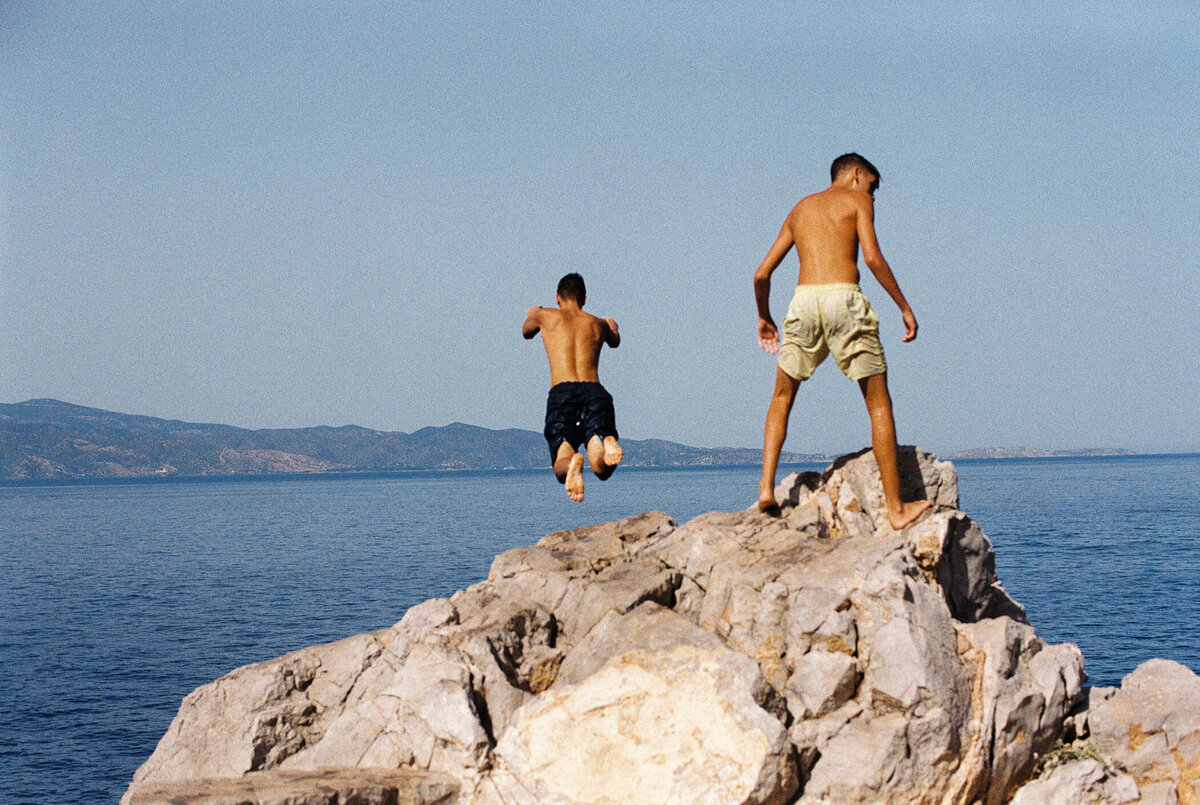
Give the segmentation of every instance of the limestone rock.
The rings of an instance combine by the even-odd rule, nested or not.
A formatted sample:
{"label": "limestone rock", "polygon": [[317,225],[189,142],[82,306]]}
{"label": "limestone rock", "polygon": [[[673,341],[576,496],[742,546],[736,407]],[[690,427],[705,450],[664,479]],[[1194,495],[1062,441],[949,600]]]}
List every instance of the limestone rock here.
{"label": "limestone rock", "polygon": [[150,759],[135,773],[134,782],[234,776],[271,767],[320,739],[337,707],[357,677],[379,657],[387,632],[355,636],[338,642],[293,652],[275,660],[247,666],[189,694]]}
{"label": "limestone rock", "polygon": [[579,684],[557,687],[519,710],[512,725],[496,746],[494,770],[479,792],[479,801],[486,803],[729,803],[786,803],[798,784],[792,752],[783,724],[759,706],[754,696],[764,685],[754,660],[723,647],[704,648],[680,644],[662,651],[633,651],[615,656]]}
{"label": "limestone rock", "polygon": [[795,662],[793,672],[785,685],[789,695],[788,710],[798,718],[820,717],[838,708],[852,697],[859,680],[857,661],[852,655],[820,649],[816,649],[802,656]]}
{"label": "limestone rock", "polygon": [[710,650],[724,650],[724,644],[714,635],[702,629],[672,610],[647,601],[628,613],[611,611],[577,644],[567,660],[560,666],[555,684],[561,686],[581,683],[606,664],[611,657],[637,650],[650,651],[666,650],[679,645],[687,645]]}
{"label": "limestone rock", "polygon": [[[1062,732],[1066,716],[1080,696],[1084,679],[1082,655],[1074,644],[1046,645],[1027,624],[1001,617],[956,626],[965,659],[976,664],[980,672],[976,674],[977,696],[985,702],[981,736],[991,736],[990,786],[984,801],[997,804],[1005,801],[1005,793],[1028,779],[1037,756],[1051,749]],[[976,735],[973,749],[990,750]]]}
{"label": "limestone rock", "polygon": [[1090,738],[1097,751],[1117,768],[1131,776],[1136,782],[1144,799],[1155,789],[1165,788],[1169,796],[1176,796],[1181,803],[1200,802],[1200,677],[1184,666],[1168,660],[1154,659],[1142,664],[1124,679],[1119,690],[1109,698],[1093,706],[1088,715]]}
{"label": "limestone rock", "polygon": [[[1048,646],[1038,636],[996,578],[991,543],[958,505],[954,467],[912,448],[901,448],[902,485],[908,497],[927,496],[934,509],[900,533],[888,526],[876,467],[869,451],[838,459],[823,475],[790,476],[777,491],[780,515],[712,512],[678,526],[661,511],[553,534],[496,558],[486,581],[413,608],[394,627],[242,668],[190,694],[151,758],[139,770],[124,802],[166,785],[179,794],[272,779],[337,788],[348,769],[420,772],[456,787],[462,803],[740,802],[755,803],[1000,803],[1030,775],[1036,757],[1081,721],[1082,658],[1074,645]],[[1177,735],[1179,752],[1192,752],[1192,737]],[[1174,736],[1164,719],[1145,730]]]}
{"label": "limestone rock", "polygon": [[1115,805],[1136,802],[1140,799],[1137,784],[1127,775],[1113,772],[1098,761],[1090,758],[1084,758],[1057,766],[1044,775],[1020,788],[1011,801],[1011,805]]}
{"label": "limestone rock", "polygon": [[[957,476],[952,464],[934,460],[915,447],[904,447],[899,450],[897,457],[901,479],[901,497],[905,500],[931,500],[935,510],[953,510],[958,508]],[[870,515],[876,527],[890,529],[887,519],[882,486],[877,463],[870,449],[838,458],[822,476],[827,485],[837,474]]]}
{"label": "limestone rock", "polygon": [[1057,766],[1020,788],[1013,800],[1016,805],[1032,805],[1036,803],[1138,803],[1172,805],[1200,802],[1200,677],[1184,666],[1168,660],[1154,659],[1144,663],[1124,679],[1121,688],[1092,688],[1085,699],[1086,709],[1079,710],[1071,719],[1078,738],[1068,750],[1084,756]]}
{"label": "limestone rock", "polygon": [[212,778],[172,784],[145,784],[136,786],[126,798],[130,805],[332,805],[338,803],[352,803],[356,805],[450,805],[457,801],[458,789],[455,784],[436,775],[408,770],[358,769],[330,769],[317,773],[272,771],[251,773],[237,778]]}

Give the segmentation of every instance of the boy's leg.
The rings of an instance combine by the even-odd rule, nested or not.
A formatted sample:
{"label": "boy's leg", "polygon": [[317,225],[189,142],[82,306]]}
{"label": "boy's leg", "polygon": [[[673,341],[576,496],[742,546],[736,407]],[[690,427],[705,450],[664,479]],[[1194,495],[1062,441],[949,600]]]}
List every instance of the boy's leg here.
{"label": "boy's leg", "polygon": [[576,452],[569,442],[563,441],[558,447],[553,467],[557,480],[565,486],[568,497],[577,502],[584,500],[584,487],[582,471],[584,458],[582,454]]}
{"label": "boy's leg", "polygon": [[889,522],[894,529],[899,530],[912,522],[932,504],[926,500],[903,503],[900,497],[900,486],[897,459],[897,444],[892,406],[886,380],[886,372],[859,380],[860,385],[871,421],[872,447],[879,469],[888,512]]}
{"label": "boy's leg", "polygon": [[612,396],[598,382],[586,385],[586,396],[585,413],[581,418],[585,434],[589,434],[586,443],[589,463],[594,474],[601,480],[607,479],[623,458],[623,451],[618,442]]}
{"label": "boy's leg", "polygon": [[777,367],[776,383],[768,409],[764,430],[763,465],[759,491],[758,506],[761,512],[777,506],[774,494],[776,472],[781,449],[786,437],[788,420],[800,382]]}
{"label": "boy's leg", "polygon": [[593,434],[587,443],[588,461],[595,476],[600,480],[605,480],[610,477],[623,456],[623,451],[615,437],[607,436],[602,439],[599,435]]}

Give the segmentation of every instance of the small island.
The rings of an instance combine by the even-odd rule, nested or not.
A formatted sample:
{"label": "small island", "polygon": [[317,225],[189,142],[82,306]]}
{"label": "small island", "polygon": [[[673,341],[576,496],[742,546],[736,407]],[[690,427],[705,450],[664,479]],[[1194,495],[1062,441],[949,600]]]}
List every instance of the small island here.
{"label": "small island", "polygon": [[1060,457],[1091,457],[1136,455],[1136,452],[1128,449],[1107,447],[1054,450],[1041,449],[1029,447],[982,447],[946,454],[946,458],[950,460],[1035,458]]}

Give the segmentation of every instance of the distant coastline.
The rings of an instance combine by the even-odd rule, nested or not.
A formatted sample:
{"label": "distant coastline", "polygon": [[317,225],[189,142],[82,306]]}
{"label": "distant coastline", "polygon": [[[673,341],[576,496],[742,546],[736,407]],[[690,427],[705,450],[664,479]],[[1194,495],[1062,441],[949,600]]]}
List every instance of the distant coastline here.
{"label": "distant coastline", "polygon": [[[16,480],[263,475],[452,470],[495,470],[544,468],[548,463],[547,447],[541,433],[520,429],[494,430],[461,423],[424,428],[412,433],[377,431],[356,426],[250,430],[227,425],[195,423],[108,411],[50,399],[39,399],[0,405],[0,480]],[[692,467],[759,464],[762,452],[757,448],[695,447],[658,439],[625,440],[627,467]],[[1000,459],[1136,455],[1134,451],[1121,448],[1046,450],[1028,447],[983,447],[944,455],[949,459]],[[825,462],[832,459],[827,453],[783,453],[783,463]]]}
{"label": "distant coastline", "polygon": [[[543,434],[523,429],[494,430],[461,423],[424,428],[412,433],[378,431],[356,426],[250,430],[226,425],[188,422],[108,411],[49,399],[0,405],[0,480],[24,480],[308,474],[450,470],[492,470],[548,468],[550,459]],[[693,467],[756,464],[762,460],[759,448],[695,447],[658,439],[622,439],[626,452],[625,467]],[[787,464],[829,461],[826,454],[783,453],[781,460]]]}

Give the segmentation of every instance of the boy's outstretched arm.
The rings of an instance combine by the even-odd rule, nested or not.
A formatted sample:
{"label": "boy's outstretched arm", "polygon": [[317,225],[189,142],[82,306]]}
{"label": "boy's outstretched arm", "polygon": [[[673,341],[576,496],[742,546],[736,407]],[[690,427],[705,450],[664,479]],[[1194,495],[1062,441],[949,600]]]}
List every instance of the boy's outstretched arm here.
{"label": "boy's outstretched arm", "polygon": [[905,327],[905,334],[901,341],[908,342],[915,339],[918,329],[917,321],[894,276],[887,261],[883,256],[877,240],[874,224],[873,197],[863,193],[865,200],[859,209],[857,217],[857,233],[865,263],[880,284],[891,297],[900,309]]}
{"label": "boy's outstretched arm", "polygon": [[770,354],[778,353],[779,343],[778,330],[769,310],[770,277],[794,244],[794,240],[786,219],[779,234],[760,265],[755,272],[753,282],[758,314],[758,340],[761,347]]}
{"label": "boy's outstretched arm", "polygon": [[605,326],[604,343],[614,349],[620,345],[621,340],[617,324],[611,317],[605,317],[601,319]]}
{"label": "boy's outstretched arm", "polygon": [[540,329],[540,318],[543,307],[535,306],[528,309],[526,319],[522,328],[522,334],[525,339],[531,339],[537,335]]}

